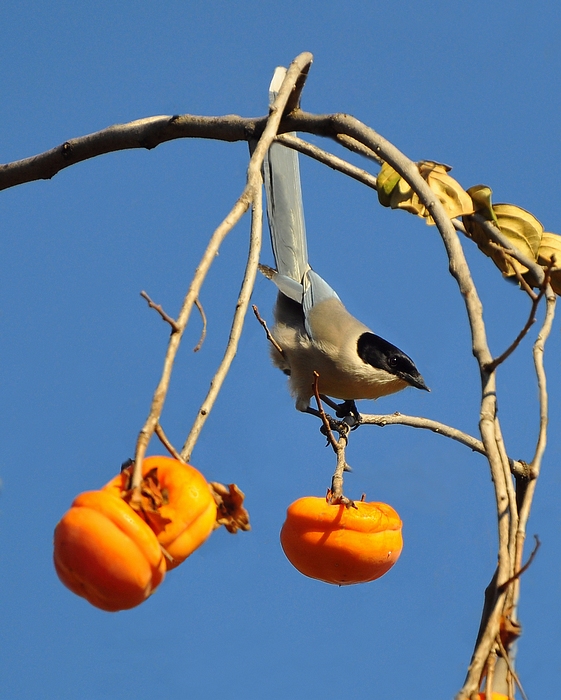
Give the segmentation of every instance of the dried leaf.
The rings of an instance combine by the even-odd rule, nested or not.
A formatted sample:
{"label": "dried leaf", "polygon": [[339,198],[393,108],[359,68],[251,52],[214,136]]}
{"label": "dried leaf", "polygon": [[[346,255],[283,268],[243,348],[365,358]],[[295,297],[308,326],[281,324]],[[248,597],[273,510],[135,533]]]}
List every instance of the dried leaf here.
{"label": "dried leaf", "polygon": [[[417,164],[420,173],[444,207],[448,216],[452,218],[474,212],[473,202],[467,192],[461,187],[459,183],[447,174],[451,167],[431,161],[422,161]],[[417,195],[403,178],[388,164],[384,163],[377,177],[377,190],[380,203],[393,209],[401,209],[426,219],[428,224],[434,225],[434,221],[426,208]]]}
{"label": "dried leaf", "polygon": [[[531,213],[517,206],[509,204],[502,204],[492,205],[491,198],[492,193],[491,189],[483,185],[478,185],[468,190],[476,206],[477,212],[496,225],[512,246],[532,260],[536,260],[543,233],[543,226]],[[476,243],[482,252],[491,258],[505,276],[514,276],[517,269],[521,275],[527,273],[527,268],[514,260],[489,240],[482,226],[468,216],[463,218],[463,222],[469,235]]]}
{"label": "dried leaf", "polygon": [[[455,218],[464,215],[470,214],[474,212],[474,204],[469,194],[461,186],[456,180],[447,174],[452,167],[431,161],[422,161],[418,163],[419,170],[422,176],[427,182],[443,206],[449,218]],[[427,212],[425,215],[427,219],[427,224],[434,225],[434,220]]]}
{"label": "dried leaf", "polygon": [[[537,256],[544,229],[540,221],[529,212],[517,206],[509,204],[496,204],[493,208],[496,215],[500,230],[516,248],[516,241],[524,241],[530,251],[529,256],[535,260]],[[518,249],[522,250],[522,246]]]}
{"label": "dried leaf", "polygon": [[391,196],[390,205],[392,209],[401,209],[423,218],[427,217],[427,210],[420,200],[417,194],[415,193],[404,179],[400,179],[393,191]]}
{"label": "dried leaf", "polygon": [[243,493],[234,483],[227,486],[217,482],[210,482],[210,486],[218,508],[216,526],[224,525],[230,533],[235,534],[239,530],[247,531],[251,529],[249,522],[249,513],[243,506],[243,502],[245,497]]}

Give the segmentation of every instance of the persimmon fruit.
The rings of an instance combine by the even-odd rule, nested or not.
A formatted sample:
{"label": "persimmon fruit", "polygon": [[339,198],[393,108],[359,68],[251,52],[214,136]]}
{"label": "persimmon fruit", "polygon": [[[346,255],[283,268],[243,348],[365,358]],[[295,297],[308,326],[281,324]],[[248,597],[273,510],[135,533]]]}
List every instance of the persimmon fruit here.
{"label": "persimmon fruit", "polygon": [[94,606],[112,612],[137,606],[153,593],[165,576],[166,564],[159,542],[150,527],[133,510],[125,501],[109,491],[91,491],[77,495],[71,507],[56,526],[54,536],[54,564],[59,578],[71,591],[87,600]]}
{"label": "persimmon fruit", "polygon": [[[153,474],[161,498],[155,510],[156,517],[152,517],[150,512],[146,511],[143,515],[154,531],[158,541],[165,551],[167,570],[175,568],[208,539],[216,524],[217,506],[208,483],[203,475],[192,466],[166,456],[152,456],[144,459],[142,470],[143,478]],[[102,490],[120,496],[128,490],[132,467],[129,467],[109,482]]]}
{"label": "persimmon fruit", "polygon": [[392,567],[399,557],[403,546],[401,518],[392,507],[383,503],[356,502],[353,507],[329,504],[324,497],[303,497],[291,504],[287,511],[287,517],[280,534],[281,544],[285,554],[294,567],[304,575],[332,584],[345,585],[368,582],[381,577]]}

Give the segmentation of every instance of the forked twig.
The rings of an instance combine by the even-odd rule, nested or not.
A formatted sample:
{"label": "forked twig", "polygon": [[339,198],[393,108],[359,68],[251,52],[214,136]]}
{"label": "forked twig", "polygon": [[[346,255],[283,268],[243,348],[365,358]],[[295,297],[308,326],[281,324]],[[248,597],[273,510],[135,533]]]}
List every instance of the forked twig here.
{"label": "forked twig", "polygon": [[550,264],[545,271],[545,277],[538,294],[532,293],[532,304],[528,318],[523,328],[512,343],[501,355],[496,358],[485,367],[486,372],[492,372],[510,356],[517,348],[532,326],[536,321],[536,313],[541,299],[545,296],[546,290],[549,284],[551,267],[554,265],[552,260]]}
{"label": "forked twig", "polygon": [[185,462],[167,437],[160,423],[157,423],[155,427],[155,433],[160,440],[163,445],[170,454],[178,461]]}
{"label": "forked twig", "polygon": [[[161,378],[155,391],[149,413],[145,423],[138,436],[135,454],[135,467],[132,479],[131,487],[138,491],[142,476],[142,464],[148,444],[160,419],[168,389],[175,357],[184,331],[187,325],[195,300],[199,297],[200,289],[223,240],[251,205],[261,187],[261,169],[264,157],[277,132],[284,110],[296,84],[307,71],[313,57],[308,53],[303,53],[294,60],[288,69],[278,94],[271,109],[266,125],[249,162],[246,186],[231,211],[215,231],[212,236],[195,273],[177,319],[178,331],[171,334],[166,353]],[[188,457],[196,439],[195,432],[201,430],[194,425],[188,438],[189,446],[184,446],[183,457]],[[195,424],[200,427],[206,418],[199,413]]]}
{"label": "forked twig", "polygon": [[173,332],[179,332],[179,327],[176,321],[171,317],[163,310],[162,306],[155,303],[152,300],[149,296],[145,291],[141,291],[140,294],[147,302],[150,308],[152,308],[157,311],[163,320],[168,323],[171,327]]}

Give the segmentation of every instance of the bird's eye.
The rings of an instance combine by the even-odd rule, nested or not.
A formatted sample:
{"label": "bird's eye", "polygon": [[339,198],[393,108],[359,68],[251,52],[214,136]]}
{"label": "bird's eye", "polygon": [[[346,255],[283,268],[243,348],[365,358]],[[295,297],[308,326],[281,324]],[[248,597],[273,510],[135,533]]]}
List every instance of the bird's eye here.
{"label": "bird's eye", "polygon": [[388,363],[390,367],[394,368],[397,366],[398,362],[398,358],[395,356],[390,356],[388,359]]}

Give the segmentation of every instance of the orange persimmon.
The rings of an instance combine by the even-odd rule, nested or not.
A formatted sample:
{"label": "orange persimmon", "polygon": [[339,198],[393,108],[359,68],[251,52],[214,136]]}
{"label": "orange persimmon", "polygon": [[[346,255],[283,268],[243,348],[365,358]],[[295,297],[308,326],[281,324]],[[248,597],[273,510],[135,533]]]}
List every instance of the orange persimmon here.
{"label": "orange persimmon", "polygon": [[166,567],[161,548],[152,530],[132,509],[124,500],[107,491],[91,491],[77,495],[71,507],[56,526],[54,536],[54,564],[59,578],[71,591],[87,600],[94,606],[110,612],[132,608],[143,602],[164,579]]}
{"label": "orange persimmon", "polygon": [[[209,537],[216,524],[217,507],[208,483],[202,474],[193,467],[171,458],[163,456],[152,456],[144,459],[142,470],[144,479],[150,476],[157,486],[159,501],[155,509],[156,519],[149,510],[142,514],[154,531],[158,541],[171,559],[166,557],[167,570],[179,565]],[[129,467],[102,488],[120,497],[127,492],[133,467]]]}
{"label": "orange persimmon", "polygon": [[398,559],[403,545],[401,530],[402,523],[396,511],[387,504],[356,502],[354,507],[328,504],[325,498],[304,497],[291,504],[287,511],[287,517],[280,534],[282,548],[289,561],[304,575],[329,583],[343,585],[368,582],[380,577],[388,571]]}
{"label": "orange persimmon", "polygon": [[[509,700],[509,696],[501,693],[496,692],[492,692],[491,696],[493,700]],[[479,695],[479,699],[482,700],[486,700],[486,693],[484,692],[480,692]]]}

